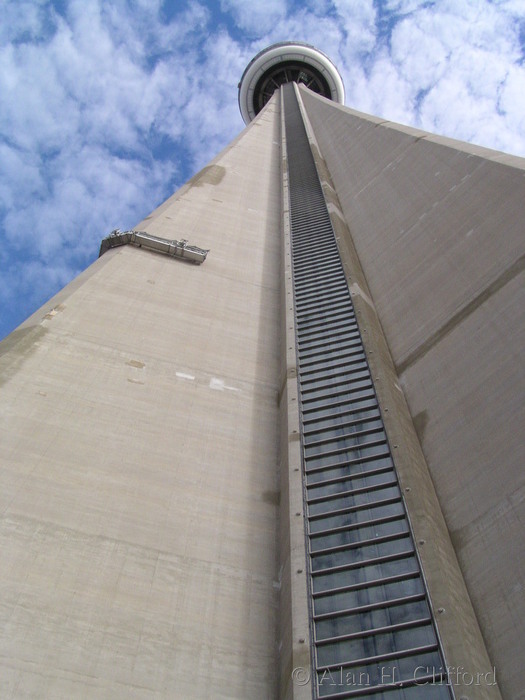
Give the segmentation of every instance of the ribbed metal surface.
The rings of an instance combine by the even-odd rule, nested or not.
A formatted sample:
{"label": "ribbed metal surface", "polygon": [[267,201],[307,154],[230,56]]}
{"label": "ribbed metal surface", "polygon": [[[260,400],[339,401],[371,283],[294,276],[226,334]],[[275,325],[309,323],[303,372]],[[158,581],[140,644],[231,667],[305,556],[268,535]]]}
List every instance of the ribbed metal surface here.
{"label": "ribbed metal surface", "polygon": [[316,675],[313,696],[325,698],[363,697],[390,700],[451,698],[442,656],[391,453],[331,223],[292,84],[283,87],[290,196],[291,237],[301,421],[301,430],[312,630],[312,649]]}

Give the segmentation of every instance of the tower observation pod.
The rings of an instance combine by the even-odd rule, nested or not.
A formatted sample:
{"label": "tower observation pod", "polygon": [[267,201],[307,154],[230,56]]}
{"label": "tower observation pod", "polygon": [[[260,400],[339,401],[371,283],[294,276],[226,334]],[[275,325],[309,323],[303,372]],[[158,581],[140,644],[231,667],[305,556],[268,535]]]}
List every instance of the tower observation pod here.
{"label": "tower observation pod", "polygon": [[270,46],[258,53],[247,66],[239,84],[239,107],[244,121],[247,125],[261,110],[280,86],[290,82],[302,83],[311,90],[335,102],[344,104],[345,91],[342,79],[336,67],[326,55],[311,45],[300,42],[281,42]]}

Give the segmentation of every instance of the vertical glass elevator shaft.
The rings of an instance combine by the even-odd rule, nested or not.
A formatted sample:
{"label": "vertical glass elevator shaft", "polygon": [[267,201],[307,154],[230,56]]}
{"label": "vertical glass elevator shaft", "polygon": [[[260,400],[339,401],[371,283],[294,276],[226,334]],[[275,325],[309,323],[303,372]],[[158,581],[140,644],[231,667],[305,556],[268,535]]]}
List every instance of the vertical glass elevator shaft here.
{"label": "vertical glass elevator shaft", "polygon": [[335,237],[293,85],[282,88],[290,199],[290,219],[303,472],[313,661],[315,668],[314,697],[327,698],[367,697],[376,700],[450,699],[452,695],[403,499]]}

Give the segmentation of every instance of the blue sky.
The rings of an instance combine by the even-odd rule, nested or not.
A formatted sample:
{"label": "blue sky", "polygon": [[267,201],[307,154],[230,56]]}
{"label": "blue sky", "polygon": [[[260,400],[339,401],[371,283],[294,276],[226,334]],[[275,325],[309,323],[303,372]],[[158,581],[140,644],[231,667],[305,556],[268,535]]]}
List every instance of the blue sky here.
{"label": "blue sky", "polygon": [[344,77],[347,106],[397,121],[525,157],[525,0],[207,0],[2,0],[0,16],[0,339],[95,259],[101,239],[114,228],[130,229],[212,158],[244,127],[237,107],[237,84],[248,61],[265,46],[284,39],[311,42],[330,56]]}

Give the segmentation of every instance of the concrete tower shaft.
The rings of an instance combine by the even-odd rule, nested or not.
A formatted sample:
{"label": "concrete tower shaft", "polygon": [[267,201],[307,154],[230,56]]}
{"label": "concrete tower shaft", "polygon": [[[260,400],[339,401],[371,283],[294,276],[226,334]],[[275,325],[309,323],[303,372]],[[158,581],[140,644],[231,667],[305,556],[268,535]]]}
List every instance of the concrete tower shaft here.
{"label": "concrete tower shaft", "polygon": [[103,243],[101,257],[0,344],[0,545],[3,579],[0,595],[0,675],[3,699],[68,698],[295,700],[366,697],[370,700],[420,700],[523,698],[522,651],[525,644],[524,447],[524,380],[521,354],[525,327],[524,160],[429,134],[343,107],[344,91],[333,64],[311,47],[287,42],[261,52],[247,68],[240,83],[239,102],[248,126],[228,147],[132,231],[116,232]]}

